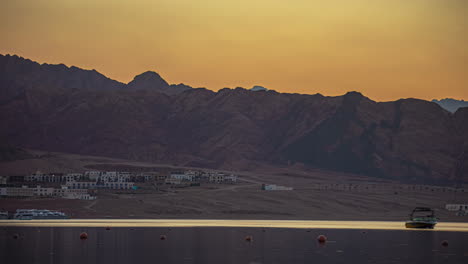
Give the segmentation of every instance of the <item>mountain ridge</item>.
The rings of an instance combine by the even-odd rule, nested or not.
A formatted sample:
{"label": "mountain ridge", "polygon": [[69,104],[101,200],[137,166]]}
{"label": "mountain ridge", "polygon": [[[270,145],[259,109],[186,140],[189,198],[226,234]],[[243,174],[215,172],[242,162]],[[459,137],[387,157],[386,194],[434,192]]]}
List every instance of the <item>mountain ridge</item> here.
{"label": "mountain ridge", "polygon": [[[202,88],[188,89],[176,94],[167,94],[157,89],[126,89],[120,86],[91,87],[100,84],[94,79],[71,82],[65,81],[74,74],[67,72],[61,76],[47,70],[39,71],[34,67],[18,65],[6,70],[0,57],[0,116],[2,123],[0,130],[0,139],[12,146],[53,151],[114,157],[191,166],[247,170],[260,163],[275,164],[279,166],[300,165],[361,174],[404,181],[467,181],[468,149],[468,108],[461,108],[452,115],[435,103],[417,99],[403,99],[387,102],[376,102],[357,92],[349,92],[342,96],[327,97],[320,94],[311,95],[270,92],[252,92],[244,88],[222,89],[216,92]],[[86,88],[75,87],[82,83]]]}
{"label": "mountain ridge", "polygon": [[[115,90],[122,89],[134,89],[141,90],[154,89],[169,95],[174,95],[193,88],[184,84],[169,84],[157,73],[153,71],[147,71],[135,76],[133,80],[126,84],[109,78],[94,69],[88,70],[73,66],[68,67],[64,64],[58,64],[38,63],[28,59],[15,55],[0,55],[0,70],[4,73],[0,77],[3,86],[7,86],[16,82],[18,87],[18,79],[29,79],[31,83],[27,84],[26,87],[47,86],[50,88],[83,89]],[[8,74],[14,72],[15,79],[9,78]],[[47,81],[39,78],[44,75],[48,76]],[[20,82],[19,86],[23,85]]]}

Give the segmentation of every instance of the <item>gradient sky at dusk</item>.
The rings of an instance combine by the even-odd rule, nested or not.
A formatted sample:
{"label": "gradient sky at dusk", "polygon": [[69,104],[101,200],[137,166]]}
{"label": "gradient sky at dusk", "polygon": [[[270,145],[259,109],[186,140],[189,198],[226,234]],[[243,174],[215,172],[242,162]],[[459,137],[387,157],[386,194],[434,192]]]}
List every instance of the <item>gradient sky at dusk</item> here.
{"label": "gradient sky at dusk", "polygon": [[227,87],[262,85],[281,92],[320,93],[327,95],[339,95],[351,90],[356,90],[375,100],[392,100],[409,97],[428,99],[449,97],[468,100],[468,0],[227,0],[2,0],[0,4],[0,54],[14,54],[40,62],[62,63],[88,69],[95,69],[113,79],[128,83],[135,75],[148,70],[155,70],[170,83],[185,83],[195,87],[204,87],[215,90]]}

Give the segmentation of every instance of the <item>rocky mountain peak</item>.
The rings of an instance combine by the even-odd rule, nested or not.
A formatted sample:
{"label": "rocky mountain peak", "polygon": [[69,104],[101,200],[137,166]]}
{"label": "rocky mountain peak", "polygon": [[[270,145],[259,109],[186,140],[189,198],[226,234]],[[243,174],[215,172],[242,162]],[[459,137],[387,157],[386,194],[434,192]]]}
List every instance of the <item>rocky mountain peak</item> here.
{"label": "rocky mountain peak", "polygon": [[134,87],[140,89],[162,88],[168,87],[169,85],[159,74],[153,71],[148,71],[135,76],[134,79],[126,86],[130,87]]}

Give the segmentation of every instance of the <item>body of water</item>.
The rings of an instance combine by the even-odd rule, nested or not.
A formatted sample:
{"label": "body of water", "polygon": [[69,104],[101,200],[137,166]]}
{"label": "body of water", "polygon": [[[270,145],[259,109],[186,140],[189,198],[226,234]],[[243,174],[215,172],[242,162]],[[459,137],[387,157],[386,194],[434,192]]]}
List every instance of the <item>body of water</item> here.
{"label": "body of water", "polygon": [[[184,220],[162,220],[165,224],[156,225],[153,221],[136,221],[84,220],[71,222],[61,221],[62,225],[54,221],[12,221],[0,223],[0,263],[97,263],[102,264],[133,263],[277,263],[468,263],[468,232],[454,231],[400,230],[389,228],[366,228],[365,222],[335,222],[332,228],[324,226],[314,228],[311,224],[297,228],[274,227],[266,221],[262,228],[258,222],[253,226],[206,226],[207,222],[197,225],[180,226]],[[317,242],[317,236],[324,234],[327,238],[327,242],[322,244]],[[87,235],[87,239],[79,239],[84,231]],[[354,223],[355,226],[342,227]],[[170,222],[176,223],[171,226]]]}

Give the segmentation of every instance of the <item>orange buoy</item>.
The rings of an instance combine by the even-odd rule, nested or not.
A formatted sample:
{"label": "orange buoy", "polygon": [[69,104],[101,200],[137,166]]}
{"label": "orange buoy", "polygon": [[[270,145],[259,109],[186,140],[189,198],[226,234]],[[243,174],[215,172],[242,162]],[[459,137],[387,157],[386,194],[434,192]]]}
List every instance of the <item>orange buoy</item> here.
{"label": "orange buoy", "polygon": [[441,246],[447,247],[448,245],[448,241],[447,240],[443,240],[441,244],[443,245]]}
{"label": "orange buoy", "polygon": [[246,241],[251,242],[253,241],[253,237],[251,236],[246,236],[245,239]]}
{"label": "orange buoy", "polygon": [[318,242],[321,243],[325,243],[327,241],[327,237],[324,235],[319,235],[317,238]]}
{"label": "orange buoy", "polygon": [[86,232],[82,232],[80,235],[80,239],[83,240],[87,239],[88,238],[88,234]]}
{"label": "orange buoy", "polygon": [[166,240],[167,236],[165,235],[161,235],[160,238],[160,240]]}

